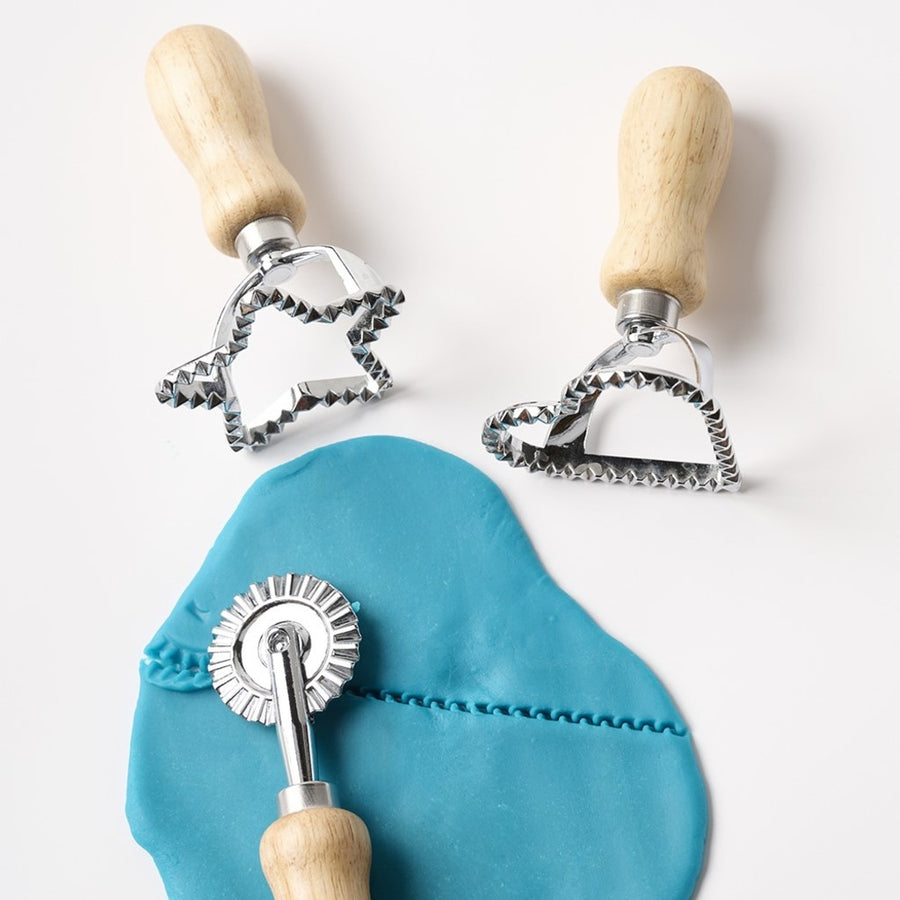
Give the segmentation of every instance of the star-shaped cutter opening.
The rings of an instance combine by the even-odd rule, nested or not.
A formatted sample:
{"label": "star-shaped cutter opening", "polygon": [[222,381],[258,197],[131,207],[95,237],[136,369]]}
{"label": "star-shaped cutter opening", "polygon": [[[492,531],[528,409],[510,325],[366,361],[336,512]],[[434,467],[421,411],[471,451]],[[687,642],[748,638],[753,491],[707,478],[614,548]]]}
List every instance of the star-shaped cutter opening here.
{"label": "star-shaped cutter opening", "polygon": [[[510,407],[488,418],[483,425],[482,441],[488,452],[511,465],[570,479],[680,488],[696,491],[738,491],[741,485],[741,477],[721,410],[715,400],[694,383],[673,373],[659,371],[598,369],[584,373],[568,383],[559,401],[552,405],[525,403]],[[715,458],[712,464],[588,454],[584,442],[591,413],[602,392],[612,389],[652,390],[665,393],[694,407],[702,416]],[[526,442],[513,431],[518,425],[549,424],[558,442],[539,446]]]}
{"label": "star-shaped cutter opening", "polygon": [[[329,262],[349,293],[339,301],[319,307],[274,288],[264,287],[265,273],[260,269],[253,270],[234,292],[219,317],[212,350],[167,373],[155,388],[158,400],[165,405],[222,409],[228,443],[233,450],[263,447],[303,412],[321,406],[373,401],[392,386],[391,374],[370,347],[398,312],[405,295],[399,289],[383,284],[371,268],[347,251],[331,246],[307,246],[284,253],[278,263],[296,268],[322,259]],[[256,424],[245,424],[230,367],[237,355],[248,348],[256,313],[270,306],[303,323],[333,324],[344,315],[354,320],[345,335],[352,357],[363,373],[346,377],[297,382],[288,388],[272,403],[278,413]]]}

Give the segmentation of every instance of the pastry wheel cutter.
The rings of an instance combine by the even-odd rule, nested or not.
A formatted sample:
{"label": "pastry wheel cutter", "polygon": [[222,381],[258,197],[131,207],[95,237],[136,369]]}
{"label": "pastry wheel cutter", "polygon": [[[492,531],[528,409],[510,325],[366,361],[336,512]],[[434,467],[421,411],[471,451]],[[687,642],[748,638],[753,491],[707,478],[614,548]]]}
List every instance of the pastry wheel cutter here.
{"label": "pastry wheel cutter", "polygon": [[[334,246],[301,246],[296,235],[307,217],[303,192],[275,155],[265,102],[258,76],[240,46],[227,33],[208,26],[185,26],[165,35],[151,52],[146,72],[147,88],[153,110],[162,131],[195,180],[200,191],[206,232],[216,250],[241,260],[249,272],[229,297],[216,324],[212,349],[166,374],[156,387],[158,400],[172,406],[222,408],[227,439],[233,450],[262,447],[303,412],[314,408],[375,400],[393,385],[390,373],[374,353],[371,346],[405,300],[401,291],[384,283],[374,271],[353,254]],[[257,312],[270,307],[304,323],[333,323],[342,317],[352,320],[345,335],[351,356],[362,372],[350,376],[298,382],[287,389],[263,415],[263,421],[244,423],[231,367],[237,355],[247,348]],[[329,266],[341,281],[345,295],[321,307],[277,288],[312,262]]]}
{"label": "pastry wheel cutter", "polygon": [[[728,166],[733,138],[733,118],[729,99],[716,80],[695,68],[675,67],[655,71],[641,82],[628,101],[621,127],[619,145],[619,225],[601,266],[601,290],[617,310],[616,325],[621,337],[564,387],[559,401],[552,405],[525,403],[510,407],[486,419],[481,439],[488,452],[511,465],[569,478],[712,491],[737,491],[742,481],[721,409],[712,395],[712,360],[708,345],[678,329],[679,319],[700,307],[706,291],[705,232]],[[592,454],[586,450],[585,441],[593,408],[605,391],[626,389],[659,391],[686,403],[701,413],[715,458],[712,464]],[[627,364],[653,357],[669,344],[683,346],[691,361],[691,375]],[[517,425],[549,424],[548,437],[540,447],[514,434]]]}
{"label": "pastry wheel cutter", "polygon": [[309,717],[340,695],[357,662],[360,637],[356,615],[344,595],[327,582],[312,576],[291,573],[251,585],[247,592],[235,597],[232,606],[224,611],[209,648],[209,668],[214,688],[231,710],[250,721],[276,725],[289,783],[278,795],[279,818],[265,831],[260,844],[260,860],[275,899],[283,900],[368,900],[371,844],[366,825],[354,813],[333,806],[331,786],[317,779]]}

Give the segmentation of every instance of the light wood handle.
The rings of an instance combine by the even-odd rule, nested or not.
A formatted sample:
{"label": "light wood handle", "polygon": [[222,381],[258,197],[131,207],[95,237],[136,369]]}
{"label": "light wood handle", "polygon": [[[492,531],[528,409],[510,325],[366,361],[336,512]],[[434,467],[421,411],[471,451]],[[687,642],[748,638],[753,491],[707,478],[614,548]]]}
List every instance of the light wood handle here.
{"label": "light wood handle", "polygon": [[639,287],[666,292],[680,301],[683,315],[698,309],[704,298],[706,290],[705,232],[727,170],[733,139],[733,115],[727,95],[714,79],[695,68],[676,67],[657,70],[642,81],[630,97],[622,121],[618,152],[620,209],[618,227],[601,267],[601,288],[613,306],[622,292]]}
{"label": "light wood handle", "polygon": [[367,828],[361,819],[349,811],[335,808],[312,808],[280,817],[265,831],[260,844],[260,857],[262,866],[275,900],[369,900],[369,874],[371,862],[371,845]]}
{"label": "light wood handle", "polygon": [[246,54],[232,37],[219,29],[198,25],[179,28],[164,36],[151,52],[146,69],[146,83],[151,105],[161,130],[194,179],[200,191],[205,228],[213,245],[226,255],[237,256],[233,241],[244,226],[264,216],[285,216],[299,232],[307,214],[302,190],[278,159],[273,148],[267,110],[259,79]]}

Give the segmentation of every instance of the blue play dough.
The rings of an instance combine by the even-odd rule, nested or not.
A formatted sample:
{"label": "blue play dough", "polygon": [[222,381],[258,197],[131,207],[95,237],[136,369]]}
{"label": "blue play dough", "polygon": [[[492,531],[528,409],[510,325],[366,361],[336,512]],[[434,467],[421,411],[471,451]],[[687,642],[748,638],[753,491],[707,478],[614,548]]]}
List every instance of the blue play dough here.
{"label": "blue play dough", "polygon": [[361,815],[373,842],[372,893],[374,900],[459,900],[463,898],[595,898],[675,900],[691,896],[702,865],[707,825],[706,793],[685,725],[660,682],[636,656],[606,634],[550,579],[499,489],[473,466],[431,447],[401,438],[357,439],[316,450],[261,477],[250,489],[174,610],[146,650],[132,742],[127,811],[134,835],[156,860],[171,899],[270,898],[257,858],[259,838],[273,818],[285,775],[274,729],[247,722],[227,709],[210,687],[205,650],[222,609],[254,582],[293,570],[329,580],[360,607],[361,657],[349,689],[316,718],[318,775],[335,786],[341,805]]}

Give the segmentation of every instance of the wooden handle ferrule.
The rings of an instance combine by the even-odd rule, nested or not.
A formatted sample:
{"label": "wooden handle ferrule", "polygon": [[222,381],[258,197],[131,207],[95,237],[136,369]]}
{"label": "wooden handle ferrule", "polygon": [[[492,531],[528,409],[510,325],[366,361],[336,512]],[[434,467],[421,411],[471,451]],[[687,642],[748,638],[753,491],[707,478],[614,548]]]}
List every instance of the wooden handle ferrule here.
{"label": "wooden handle ferrule", "polygon": [[298,232],[305,221],[305,201],[299,186],[277,158],[272,143],[269,120],[259,79],[243,49],[226,33],[213,27],[196,25],[179,28],[164,36],[151,52],[146,69],[146,83],[151,105],[161,130],[194,179],[200,191],[205,229],[215,248],[230,256],[236,256],[235,239],[244,226],[269,215],[286,217]]}
{"label": "wooden handle ferrule", "polygon": [[640,288],[664,292],[678,299],[684,316],[696,310],[704,299],[706,288],[705,232],[727,170],[733,139],[733,115],[727,95],[715,80],[695,68],[676,67],[657,70],[642,81],[630,97],[622,121],[618,152],[620,209],[617,230],[601,267],[601,288],[613,306],[623,292]]}

